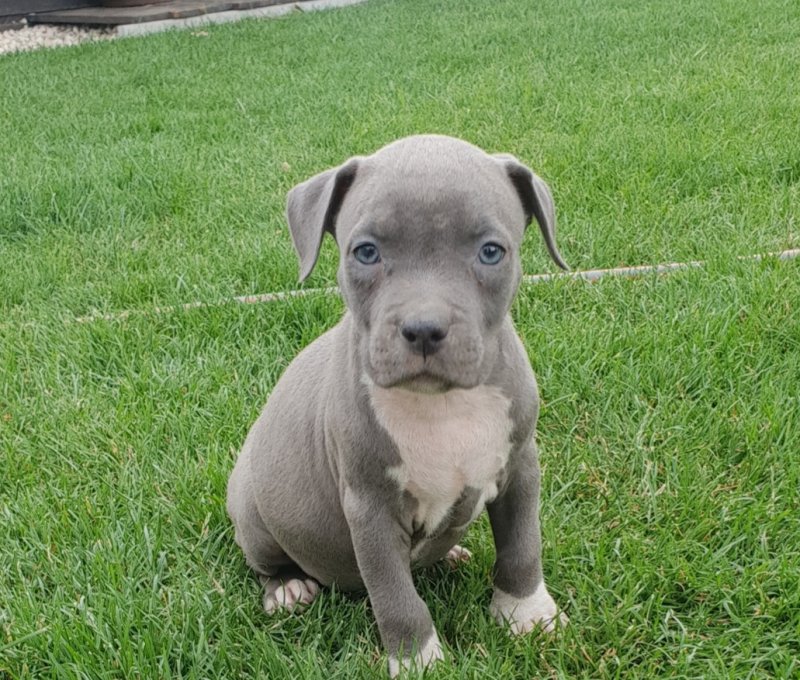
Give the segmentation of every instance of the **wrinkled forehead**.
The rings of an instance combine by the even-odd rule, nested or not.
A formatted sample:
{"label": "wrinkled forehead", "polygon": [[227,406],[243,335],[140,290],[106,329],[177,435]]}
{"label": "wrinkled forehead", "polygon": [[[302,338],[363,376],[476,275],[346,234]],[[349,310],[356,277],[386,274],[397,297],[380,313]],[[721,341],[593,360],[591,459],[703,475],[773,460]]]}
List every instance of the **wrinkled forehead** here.
{"label": "wrinkled forehead", "polygon": [[337,241],[345,245],[353,229],[366,230],[378,238],[390,238],[402,234],[419,238],[450,240],[500,230],[514,244],[522,240],[526,219],[520,201],[500,164],[484,154],[484,158],[467,157],[459,159],[423,156],[418,158],[376,156],[368,158],[360,165],[354,182],[341,208],[337,222]]}

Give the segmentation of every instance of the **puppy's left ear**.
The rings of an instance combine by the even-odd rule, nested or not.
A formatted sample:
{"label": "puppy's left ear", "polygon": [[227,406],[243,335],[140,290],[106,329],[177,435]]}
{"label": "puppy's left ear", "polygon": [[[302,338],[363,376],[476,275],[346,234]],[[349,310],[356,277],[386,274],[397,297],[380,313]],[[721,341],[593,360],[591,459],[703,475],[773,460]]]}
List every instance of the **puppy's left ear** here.
{"label": "puppy's left ear", "polygon": [[569,270],[558,249],[555,238],[556,221],[553,197],[548,185],[538,176],[513,156],[508,154],[498,154],[494,157],[503,165],[522,203],[528,226],[534,217],[538,223],[548,251],[551,257],[558,266],[565,270]]}
{"label": "puppy's left ear", "polygon": [[300,262],[300,281],[305,280],[313,269],[317,260],[323,236],[326,231],[335,237],[335,228],[336,220],[343,201],[356,176],[359,158],[354,157],[341,166],[319,174],[291,189],[288,195],[286,212],[292,240]]}

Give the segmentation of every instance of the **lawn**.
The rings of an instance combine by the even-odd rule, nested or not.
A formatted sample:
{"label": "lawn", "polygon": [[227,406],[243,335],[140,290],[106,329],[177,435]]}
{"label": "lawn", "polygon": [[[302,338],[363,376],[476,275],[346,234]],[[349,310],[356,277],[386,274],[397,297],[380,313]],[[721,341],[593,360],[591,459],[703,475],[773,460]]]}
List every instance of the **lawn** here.
{"label": "lawn", "polygon": [[[298,350],[338,320],[343,302],[325,294],[261,305],[227,305],[74,324],[77,316],[166,306],[297,287],[297,268],[283,215],[286,190],[316,172],[409,133],[428,131],[462,136],[489,150],[514,152],[550,182],[558,206],[560,250],[574,269],[704,259],[708,266],[666,276],[584,282],[564,280],[523,287],[512,311],[538,376],[544,404],[538,432],[544,473],[542,510],[545,568],[550,590],[571,616],[572,626],[553,637],[508,638],[488,615],[493,547],[485,516],[466,537],[475,558],[457,571],[433,567],[416,579],[449,653],[432,678],[796,678],[800,669],[800,261],[739,261],[736,256],[800,246],[800,7],[794,0],[647,2],[628,0],[373,0],[355,7],[0,58],[0,678],[368,678],[386,670],[367,601],[328,591],[300,616],[266,617],[224,512],[225,484],[239,445],[281,372]],[[530,230],[523,253],[526,273],[552,271],[538,234]],[[310,288],[335,282],[336,250],[327,242]]]}

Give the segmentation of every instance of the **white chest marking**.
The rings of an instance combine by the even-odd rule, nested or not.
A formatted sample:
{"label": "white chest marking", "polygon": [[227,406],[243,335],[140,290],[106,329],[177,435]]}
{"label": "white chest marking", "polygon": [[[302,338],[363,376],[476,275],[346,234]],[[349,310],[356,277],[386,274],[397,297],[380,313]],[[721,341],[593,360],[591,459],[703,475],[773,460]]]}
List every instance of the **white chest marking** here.
{"label": "white chest marking", "polygon": [[379,422],[397,445],[403,463],[389,470],[389,474],[398,481],[402,489],[409,491],[419,503],[414,519],[428,535],[435,530],[467,487],[481,489],[481,495],[474,516],[497,495],[496,479],[509,457],[512,425],[509,413],[510,402],[497,387],[480,386],[469,390],[455,389],[439,394],[425,394],[397,388],[385,389],[371,384],[372,403]]}

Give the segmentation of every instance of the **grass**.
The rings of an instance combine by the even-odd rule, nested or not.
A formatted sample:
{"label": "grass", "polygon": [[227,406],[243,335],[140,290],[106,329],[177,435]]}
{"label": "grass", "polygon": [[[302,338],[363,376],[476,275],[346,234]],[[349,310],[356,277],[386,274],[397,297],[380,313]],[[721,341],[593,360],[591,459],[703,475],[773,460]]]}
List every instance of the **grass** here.
{"label": "grass", "polygon": [[[353,678],[383,672],[377,633],[366,600],[328,592],[300,617],[266,618],[224,513],[224,488],[238,446],[281,372],[296,352],[339,318],[343,304],[334,297],[313,297],[269,305],[217,307],[87,324],[63,323],[79,314],[137,309],[295,287],[297,271],[283,217],[285,192],[308,175],[405,134],[430,130],[465,137],[491,150],[514,152],[550,181],[559,209],[561,250],[574,268],[704,258],[709,267],[660,277],[587,283],[564,281],[522,288],[513,312],[540,381],[545,567],[551,591],[568,610],[574,625],[554,638],[509,639],[487,616],[493,550],[485,518],[467,535],[474,562],[456,572],[433,568],[417,579],[451,656],[430,677],[785,678],[800,677],[800,459],[800,262],[739,262],[735,255],[800,246],[800,138],[797,134],[800,11],[794,2],[558,2],[373,0],[356,8],[135,39],[0,57],[0,119],[6,122],[0,156],[0,674],[14,678],[186,677]],[[333,283],[337,256],[329,242],[309,286]],[[533,229],[525,242],[525,271],[550,269]]]}

